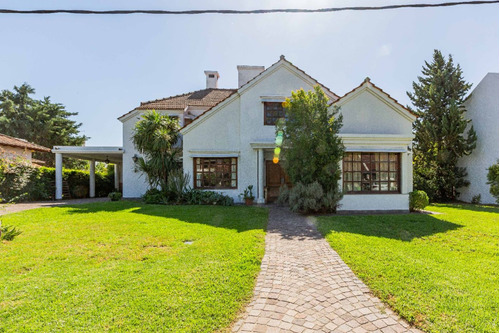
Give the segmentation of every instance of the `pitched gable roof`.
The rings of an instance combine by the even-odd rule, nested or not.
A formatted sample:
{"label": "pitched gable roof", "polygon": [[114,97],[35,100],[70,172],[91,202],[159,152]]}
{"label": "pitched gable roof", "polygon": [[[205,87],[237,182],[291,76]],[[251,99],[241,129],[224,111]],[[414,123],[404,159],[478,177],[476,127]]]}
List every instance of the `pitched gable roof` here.
{"label": "pitched gable roof", "polygon": [[323,90],[332,97],[336,100],[340,97],[328,88],[312,77],[304,71],[286,59],[284,55],[281,55],[279,60],[267,68],[248,82],[238,89],[238,91],[244,90],[249,86],[253,84],[259,80],[277,66],[281,63],[285,64],[285,63],[302,74],[304,76],[316,84],[320,85]]}
{"label": "pitched gable roof", "polygon": [[138,110],[183,110],[188,106],[213,107],[229,96],[236,92],[236,89],[205,89],[169,97],[146,102],[141,102],[140,106],[125,114],[118,118],[120,120],[132,114]]}
{"label": "pitched gable roof", "polygon": [[400,108],[402,109],[414,118],[418,117],[417,116],[414,112],[409,109],[401,104],[394,98],[373,83],[371,81],[369,77],[366,77],[364,81],[361,84],[345,94],[332,104],[336,104],[343,101],[344,100],[349,96],[353,94],[361,89],[365,87],[370,88],[376,89],[377,91],[390,100],[396,105]]}
{"label": "pitched gable roof", "polygon": [[26,140],[17,138],[2,134],[0,134],[0,146],[4,145],[13,147],[43,152],[48,152],[52,151],[49,148],[34,144],[27,141]]}
{"label": "pitched gable roof", "polygon": [[[253,78],[239,88],[233,93],[240,93],[249,88],[249,87],[265,77],[268,74],[281,64],[285,64],[289,66],[300,73],[304,77],[316,84],[320,85],[327,95],[329,95],[334,101],[338,100],[339,96],[331,91],[331,90],[322,84],[302,70],[289,61],[285,59],[285,56],[281,55],[279,60],[270,66]],[[194,118],[192,122],[183,126],[181,130],[185,129],[187,127],[191,127],[194,122],[195,124],[197,120],[219,105],[233,95],[232,93],[215,105],[211,107],[195,118]]]}

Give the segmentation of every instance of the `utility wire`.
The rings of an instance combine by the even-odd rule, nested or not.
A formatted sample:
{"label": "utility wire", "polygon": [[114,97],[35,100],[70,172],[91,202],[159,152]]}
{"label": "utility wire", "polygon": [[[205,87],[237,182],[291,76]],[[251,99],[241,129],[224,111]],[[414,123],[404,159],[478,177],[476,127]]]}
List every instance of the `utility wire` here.
{"label": "utility wire", "polygon": [[178,11],[166,10],[80,10],[76,9],[32,10],[24,10],[0,9],[0,14],[55,14],[59,13],[72,14],[92,14],[109,15],[140,14],[171,15],[185,15],[208,14],[257,14],[280,13],[323,13],[328,12],[351,11],[386,10],[391,9],[412,8],[446,7],[464,5],[477,5],[498,3],[500,0],[487,0],[483,1],[472,1],[450,2],[431,4],[402,4],[373,7],[342,7],[330,8],[308,9],[271,9],[239,10],[221,9],[213,10],[182,10]]}

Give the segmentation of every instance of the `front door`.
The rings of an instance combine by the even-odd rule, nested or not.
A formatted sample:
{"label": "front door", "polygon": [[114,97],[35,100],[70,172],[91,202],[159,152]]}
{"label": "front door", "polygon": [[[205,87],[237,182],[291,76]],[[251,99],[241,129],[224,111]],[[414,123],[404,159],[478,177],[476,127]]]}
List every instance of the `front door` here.
{"label": "front door", "polygon": [[267,193],[266,202],[274,202],[277,198],[279,196],[279,192],[280,188],[283,184],[287,184],[290,189],[292,186],[286,174],[278,162],[278,164],[273,163],[273,161],[266,161],[266,183]]}

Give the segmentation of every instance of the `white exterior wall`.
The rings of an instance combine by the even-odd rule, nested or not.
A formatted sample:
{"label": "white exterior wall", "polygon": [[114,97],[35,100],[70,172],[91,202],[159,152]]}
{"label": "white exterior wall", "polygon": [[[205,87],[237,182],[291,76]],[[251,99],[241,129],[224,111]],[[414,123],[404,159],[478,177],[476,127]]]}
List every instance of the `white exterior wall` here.
{"label": "white exterior wall", "polygon": [[218,112],[209,111],[207,115],[197,120],[191,128],[194,129],[183,135],[183,164],[184,172],[190,176],[190,184],[194,189],[193,158],[198,157],[225,157],[229,156],[238,158],[238,189],[220,190],[216,190],[237,199],[241,189],[241,183],[245,176],[244,168],[241,167],[240,139],[239,134],[240,129],[239,124],[240,113],[239,112],[240,101],[238,97],[230,98],[222,104],[226,106]]}
{"label": "white exterior wall", "polygon": [[481,203],[490,204],[495,204],[496,200],[489,192],[489,185],[486,184],[487,180],[487,168],[498,161],[499,155],[499,73],[488,73],[473,91],[465,103],[466,111],[466,117],[471,119],[478,138],[476,148],[471,155],[461,158],[459,165],[467,168],[468,176],[467,178],[470,182],[469,187],[459,189],[460,194],[459,199],[468,202],[472,200],[473,196],[481,194]]}
{"label": "white exterior wall", "polygon": [[361,134],[393,134],[410,136],[412,132],[412,121],[405,116],[395,111],[387,101],[375,91],[364,89],[358,92],[355,92],[345,98],[341,99],[338,104],[341,108],[340,112],[343,116],[343,126],[340,133]]}
{"label": "white exterior wall", "polygon": [[342,99],[336,104],[341,107],[340,112],[343,116],[343,126],[340,132],[347,151],[370,152],[396,152],[401,153],[400,194],[345,194],[340,203],[339,211],[374,210],[409,210],[409,192],[413,191],[412,154],[408,150],[412,143],[412,117],[395,105],[392,101],[387,99],[377,90],[363,87]]}
{"label": "white exterior wall", "polygon": [[184,162],[184,172],[191,175],[191,182],[193,186],[193,157],[214,156],[212,157],[238,156],[238,189],[224,190],[215,190],[230,196],[237,202],[242,202],[238,195],[249,185],[254,185],[254,195],[258,198],[257,159],[257,150],[251,147],[250,143],[255,142],[261,143],[266,142],[273,144],[275,140],[275,126],[264,126],[264,109],[262,97],[266,96],[287,97],[291,95],[291,91],[303,88],[307,90],[312,89],[313,85],[309,83],[285,67],[278,67],[263,80],[245,88],[241,94],[229,99],[220,105],[227,104],[218,112],[215,108],[195,122],[183,136]]}
{"label": "white exterior wall", "polygon": [[[148,184],[146,176],[139,171],[135,171],[135,165],[132,159],[134,155],[141,156],[141,153],[136,150],[132,141],[133,130],[142,113],[138,112],[122,120],[123,126],[123,147],[124,151],[123,156],[123,198],[137,198],[142,196],[148,188]],[[157,110],[158,113],[182,116],[182,111],[178,110]]]}

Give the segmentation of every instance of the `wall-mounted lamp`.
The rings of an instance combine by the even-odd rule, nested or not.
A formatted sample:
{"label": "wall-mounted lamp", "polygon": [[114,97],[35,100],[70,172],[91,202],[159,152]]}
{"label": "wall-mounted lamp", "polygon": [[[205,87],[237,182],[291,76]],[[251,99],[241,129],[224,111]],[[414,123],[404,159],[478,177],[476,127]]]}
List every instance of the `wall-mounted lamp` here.
{"label": "wall-mounted lamp", "polygon": [[407,146],[407,151],[409,152],[413,151],[412,150],[411,146]]}
{"label": "wall-mounted lamp", "polygon": [[110,163],[110,161],[107,155],[106,158],[105,163],[108,164]]}
{"label": "wall-mounted lamp", "polygon": [[137,161],[138,163],[139,158],[137,154],[134,154],[132,158],[132,159],[134,163],[134,171],[135,173],[138,172],[137,165]]}

